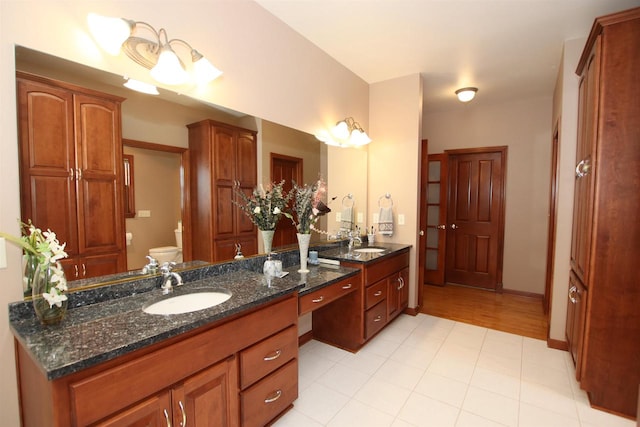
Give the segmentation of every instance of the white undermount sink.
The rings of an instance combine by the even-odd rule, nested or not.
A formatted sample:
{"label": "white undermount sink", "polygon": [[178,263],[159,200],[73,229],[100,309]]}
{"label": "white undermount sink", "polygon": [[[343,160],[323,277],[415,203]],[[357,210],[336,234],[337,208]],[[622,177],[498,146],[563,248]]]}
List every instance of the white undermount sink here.
{"label": "white undermount sink", "polygon": [[149,314],[164,315],[188,313],[212,307],[220,304],[231,298],[231,293],[224,291],[203,291],[193,293],[171,296],[167,298],[143,308],[144,312]]}
{"label": "white undermount sink", "polygon": [[360,248],[352,250],[355,252],[362,253],[380,253],[385,251],[385,249],[380,248],[368,247],[366,248]]}

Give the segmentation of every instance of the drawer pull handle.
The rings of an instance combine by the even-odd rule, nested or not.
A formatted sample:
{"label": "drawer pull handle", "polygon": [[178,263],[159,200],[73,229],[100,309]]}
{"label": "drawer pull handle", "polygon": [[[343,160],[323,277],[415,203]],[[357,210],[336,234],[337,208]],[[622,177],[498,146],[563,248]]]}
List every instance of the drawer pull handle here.
{"label": "drawer pull handle", "polygon": [[324,296],[320,296],[319,298],[315,299],[312,300],[313,303],[319,303],[323,301],[324,300]]}
{"label": "drawer pull handle", "polygon": [[350,289],[352,288],[352,284],[350,283],[341,287],[343,288],[341,289],[346,289],[344,290]]}
{"label": "drawer pull handle", "polygon": [[166,409],[164,409],[164,415],[166,420],[167,426],[167,427],[171,427],[171,422],[169,416],[169,415]]}
{"label": "drawer pull handle", "polygon": [[180,399],[178,403],[181,411],[182,416],[182,420],[181,427],[185,427],[187,426],[186,413],[183,404],[181,400]]}
{"label": "drawer pull handle", "polygon": [[372,321],[376,322],[380,322],[382,320],[382,316],[380,315],[379,315]]}
{"label": "drawer pull handle", "polygon": [[281,390],[277,390],[269,397],[265,398],[264,403],[267,404],[274,402],[280,398],[282,394],[282,392]]}
{"label": "drawer pull handle", "polygon": [[274,355],[266,356],[262,359],[265,361],[271,361],[276,359],[280,357],[281,353],[282,353],[280,349],[278,349],[272,354]]}
{"label": "drawer pull handle", "polygon": [[380,296],[382,295],[382,291],[380,290],[374,293],[375,298],[376,297]]}

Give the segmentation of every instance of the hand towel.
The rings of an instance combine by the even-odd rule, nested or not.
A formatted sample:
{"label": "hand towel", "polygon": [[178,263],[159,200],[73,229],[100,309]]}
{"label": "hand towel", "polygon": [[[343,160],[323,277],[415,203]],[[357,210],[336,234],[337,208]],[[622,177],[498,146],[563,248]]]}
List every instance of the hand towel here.
{"label": "hand towel", "polygon": [[381,207],[379,212],[378,225],[379,234],[389,236],[393,236],[394,227],[393,212],[392,207]]}
{"label": "hand towel", "polygon": [[340,227],[341,231],[351,231],[353,226],[353,208],[351,207],[343,207],[341,215],[341,223]]}

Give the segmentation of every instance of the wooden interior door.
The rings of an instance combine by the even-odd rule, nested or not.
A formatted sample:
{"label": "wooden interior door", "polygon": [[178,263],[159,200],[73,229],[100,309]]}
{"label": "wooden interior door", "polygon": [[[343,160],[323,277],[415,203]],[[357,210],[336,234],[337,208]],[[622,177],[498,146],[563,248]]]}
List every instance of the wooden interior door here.
{"label": "wooden interior door", "polygon": [[447,153],[428,155],[428,173],[426,195],[427,193],[427,212],[426,239],[425,246],[426,254],[424,266],[424,283],[443,286],[445,282],[446,237],[447,205]]}
{"label": "wooden interior door", "polygon": [[549,315],[551,306],[551,289],[553,280],[555,251],[556,226],[559,170],[558,156],[559,142],[558,125],[556,125],[552,142],[551,174],[550,185],[550,199],[548,231],[547,258],[546,270],[545,291],[543,301],[543,307],[545,315]]}
{"label": "wooden interior door", "polygon": [[[277,183],[283,180],[285,181],[283,188],[287,194],[292,188],[292,181],[302,185],[303,177],[303,159],[274,153],[271,153],[271,181]],[[274,248],[297,243],[296,229],[291,220],[282,216],[277,226],[272,243],[272,248]]]}
{"label": "wooden interior door", "polygon": [[506,163],[506,147],[449,151],[449,193],[447,213],[446,282],[495,290],[502,290],[502,266],[504,223],[504,190]]}

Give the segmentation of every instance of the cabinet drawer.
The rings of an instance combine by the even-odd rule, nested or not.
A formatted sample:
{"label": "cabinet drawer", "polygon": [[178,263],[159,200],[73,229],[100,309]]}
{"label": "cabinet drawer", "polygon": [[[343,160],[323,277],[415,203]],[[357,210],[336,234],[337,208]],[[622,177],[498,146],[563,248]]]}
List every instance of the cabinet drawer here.
{"label": "cabinet drawer", "polygon": [[272,372],[292,359],[297,357],[298,351],[297,327],[292,326],[271,337],[244,350],[240,354],[240,370],[241,374],[240,381],[241,388],[244,389],[258,380]]}
{"label": "cabinet drawer", "polygon": [[387,322],[387,306],[385,302],[381,302],[372,308],[367,311],[365,315],[365,338],[368,339],[385,326]]}
{"label": "cabinet drawer", "polygon": [[359,287],[360,281],[360,276],[357,275],[340,281],[331,285],[327,286],[305,295],[299,298],[299,314],[305,314],[325,305],[355,290]]}
{"label": "cabinet drawer", "polygon": [[387,297],[387,279],[378,282],[371,286],[367,287],[366,292],[366,300],[365,309],[368,309],[374,306]]}
{"label": "cabinet drawer", "polygon": [[254,385],[247,390],[241,393],[241,425],[244,427],[263,426],[283,411],[297,399],[298,395],[298,385],[297,381],[298,369],[297,359],[293,359],[287,364]]}
{"label": "cabinet drawer", "polygon": [[366,285],[368,286],[377,282],[383,278],[388,276],[409,266],[409,251],[408,249],[398,254],[387,258],[386,258],[367,266],[365,270],[366,272]]}

